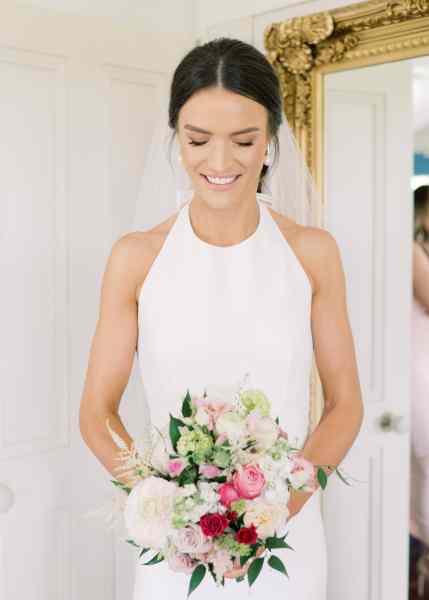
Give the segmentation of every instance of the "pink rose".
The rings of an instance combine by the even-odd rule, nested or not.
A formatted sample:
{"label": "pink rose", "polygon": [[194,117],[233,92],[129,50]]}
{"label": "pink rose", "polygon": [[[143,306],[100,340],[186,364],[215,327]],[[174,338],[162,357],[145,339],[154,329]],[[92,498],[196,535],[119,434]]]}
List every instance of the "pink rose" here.
{"label": "pink rose", "polygon": [[218,492],[220,495],[220,501],[223,506],[229,507],[232,502],[240,499],[239,493],[231,483],[224,483],[218,488]]}
{"label": "pink rose", "polygon": [[208,479],[211,479],[217,477],[221,474],[221,470],[216,465],[208,464],[200,464],[199,467],[199,473],[203,476]]}
{"label": "pink rose", "polygon": [[265,478],[264,474],[258,465],[248,464],[244,466],[239,465],[237,470],[234,474],[232,480],[235,488],[241,498],[248,499],[252,499],[259,496],[265,484]]}
{"label": "pink rose", "polygon": [[176,572],[180,572],[190,574],[194,569],[198,561],[192,559],[189,555],[184,553],[178,552],[173,552],[166,556],[170,569]]}
{"label": "pink rose", "polygon": [[172,477],[176,477],[179,476],[187,465],[187,461],[185,459],[181,458],[176,458],[174,459],[170,459],[168,462],[168,472]]}

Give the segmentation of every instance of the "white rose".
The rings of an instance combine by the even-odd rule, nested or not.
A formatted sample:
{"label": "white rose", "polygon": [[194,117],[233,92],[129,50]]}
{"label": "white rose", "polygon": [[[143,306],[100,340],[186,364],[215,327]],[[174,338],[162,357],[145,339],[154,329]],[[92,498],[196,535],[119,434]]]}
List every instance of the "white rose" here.
{"label": "white rose", "polygon": [[245,435],[246,431],[246,424],[244,419],[238,413],[231,411],[227,411],[219,416],[216,422],[216,429],[218,434],[222,434],[226,435],[229,441],[233,442],[237,442]]}
{"label": "white rose", "polygon": [[138,544],[155,549],[161,549],[165,543],[171,528],[171,517],[174,506],[174,501],[177,491],[177,483],[153,476],[149,476],[133,487],[128,497],[124,510],[124,521],[129,534]]}
{"label": "white rose", "polygon": [[257,414],[251,413],[246,419],[247,430],[249,434],[256,442],[258,447],[262,449],[267,449],[274,445],[279,435],[279,430],[278,426],[274,420],[267,416],[258,416]]}
{"label": "white rose", "polygon": [[274,503],[270,503],[258,498],[246,504],[246,511],[244,515],[244,523],[247,528],[253,523],[256,528],[258,536],[263,539],[274,536],[276,531],[284,528],[289,512],[286,502]]}
{"label": "white rose", "polygon": [[303,457],[295,454],[289,461],[289,472],[288,477],[292,486],[298,488],[304,485],[315,486],[317,478],[315,465]]}
{"label": "white rose", "polygon": [[[263,471],[266,479],[269,482],[277,479],[281,471],[281,461],[277,461],[272,458],[269,454],[265,454],[258,459],[258,463],[260,467]],[[290,473],[288,469],[287,474]]]}
{"label": "white rose", "polygon": [[264,499],[271,503],[281,503],[288,502],[290,494],[288,487],[287,482],[279,477],[267,483],[263,491],[262,496]]}
{"label": "white rose", "polygon": [[218,501],[220,496],[217,490],[219,484],[215,482],[211,482],[199,481],[198,484],[198,488],[200,492],[201,497],[207,502],[215,506]]}

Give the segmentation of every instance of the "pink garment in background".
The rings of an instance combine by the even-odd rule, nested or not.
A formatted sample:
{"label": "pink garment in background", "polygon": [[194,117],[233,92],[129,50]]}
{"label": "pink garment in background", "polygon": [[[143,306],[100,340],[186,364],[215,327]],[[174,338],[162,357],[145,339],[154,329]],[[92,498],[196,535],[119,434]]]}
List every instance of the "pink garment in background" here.
{"label": "pink garment in background", "polygon": [[410,486],[410,532],[429,546],[429,314],[414,296],[412,305],[411,388],[411,439]]}

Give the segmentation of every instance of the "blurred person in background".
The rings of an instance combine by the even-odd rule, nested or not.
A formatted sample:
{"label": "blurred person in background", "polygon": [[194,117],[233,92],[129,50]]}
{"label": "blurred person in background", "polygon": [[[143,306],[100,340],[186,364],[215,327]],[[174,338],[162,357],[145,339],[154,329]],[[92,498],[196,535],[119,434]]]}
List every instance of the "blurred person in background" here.
{"label": "blurred person in background", "polygon": [[414,193],[413,280],[411,370],[411,432],[410,475],[410,599],[421,598],[429,599],[429,186],[425,185],[417,188]]}

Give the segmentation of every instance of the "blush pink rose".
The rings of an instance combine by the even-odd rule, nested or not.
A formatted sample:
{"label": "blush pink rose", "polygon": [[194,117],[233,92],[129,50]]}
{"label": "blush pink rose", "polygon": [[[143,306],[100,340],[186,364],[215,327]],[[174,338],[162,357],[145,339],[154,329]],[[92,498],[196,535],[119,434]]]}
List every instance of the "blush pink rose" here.
{"label": "blush pink rose", "polygon": [[199,473],[204,477],[208,479],[211,479],[217,477],[221,474],[221,470],[216,465],[208,464],[200,464],[199,467]]}
{"label": "blush pink rose", "polygon": [[168,462],[168,472],[172,477],[176,477],[179,476],[187,465],[187,461],[185,459],[181,458],[176,458],[174,459],[170,459]]}
{"label": "blush pink rose", "polygon": [[244,466],[239,466],[232,479],[234,488],[235,488],[241,498],[248,499],[252,499],[259,496],[265,484],[265,477],[263,472],[258,465],[248,464]]}
{"label": "blush pink rose", "polygon": [[167,561],[171,570],[188,574],[192,573],[198,561],[194,560],[187,554],[182,553],[178,552],[172,552],[167,557]]}
{"label": "blush pink rose", "polygon": [[220,501],[223,506],[229,507],[232,502],[240,499],[239,493],[238,493],[233,484],[229,483],[224,483],[218,488],[218,492],[220,495]]}

